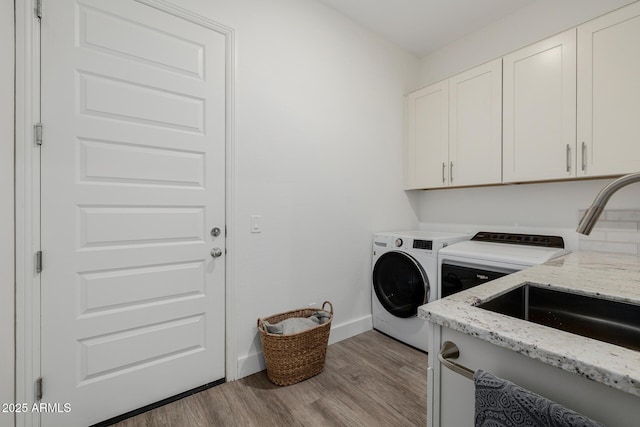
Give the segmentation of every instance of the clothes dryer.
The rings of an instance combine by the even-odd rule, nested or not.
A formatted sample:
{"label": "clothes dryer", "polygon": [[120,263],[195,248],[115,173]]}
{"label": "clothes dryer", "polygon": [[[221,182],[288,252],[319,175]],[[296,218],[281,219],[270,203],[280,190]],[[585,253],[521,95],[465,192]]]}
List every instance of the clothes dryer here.
{"label": "clothes dryer", "polygon": [[373,328],[416,348],[426,352],[430,340],[426,322],[416,316],[418,307],[435,299],[437,294],[438,276],[438,251],[450,244],[467,240],[472,236],[460,233],[421,231],[396,232],[378,233],[374,235],[373,242],[372,275],[372,304]]}

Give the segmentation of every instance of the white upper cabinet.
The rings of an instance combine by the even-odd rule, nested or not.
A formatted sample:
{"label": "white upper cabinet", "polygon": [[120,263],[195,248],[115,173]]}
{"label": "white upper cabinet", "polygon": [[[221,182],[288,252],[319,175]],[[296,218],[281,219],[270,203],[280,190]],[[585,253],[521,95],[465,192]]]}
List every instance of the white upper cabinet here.
{"label": "white upper cabinet", "polygon": [[501,183],[502,176],[502,60],[498,59],[455,76],[449,79],[449,185],[456,186],[479,185]]}
{"label": "white upper cabinet", "polygon": [[576,176],[576,30],[572,29],[512,53],[503,58],[504,74],[503,161],[503,182],[517,182],[562,179]]}
{"label": "white upper cabinet", "polygon": [[421,189],[495,184],[500,183],[562,180],[586,177],[618,175],[640,171],[640,1],[547,39],[408,95],[405,149],[405,189]]}
{"label": "white upper cabinet", "polygon": [[407,134],[405,144],[405,189],[421,189],[501,183],[501,58],[407,95]]}
{"label": "white upper cabinet", "polygon": [[578,141],[580,154],[578,176],[597,176],[619,174],[640,171],[640,3],[636,3],[586,23],[578,28]]}
{"label": "white upper cabinet", "polygon": [[445,186],[449,183],[445,177],[444,165],[448,162],[448,81],[443,81],[407,95],[406,113],[407,117],[407,130],[404,154],[405,189],[413,189],[432,188]]}

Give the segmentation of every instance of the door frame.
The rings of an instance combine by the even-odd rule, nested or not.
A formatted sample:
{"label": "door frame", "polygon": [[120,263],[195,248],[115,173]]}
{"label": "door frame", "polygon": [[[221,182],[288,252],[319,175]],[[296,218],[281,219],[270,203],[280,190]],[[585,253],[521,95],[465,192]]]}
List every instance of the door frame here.
{"label": "door frame", "polygon": [[[15,220],[14,195],[15,188],[14,177],[14,78],[14,0],[0,0],[0,55],[3,60],[0,65],[0,196],[2,203],[0,210],[0,252],[3,256],[0,260],[0,340],[3,344],[0,348],[0,402],[15,402],[15,376],[15,321],[14,300],[15,284],[14,273],[15,263],[14,248],[15,238],[14,234]],[[0,426],[11,426],[14,422],[14,414],[2,413],[0,417]]]}
{"label": "door frame", "polygon": [[[16,330],[15,402],[27,403],[30,407],[35,401],[35,381],[41,375],[40,338],[40,276],[35,273],[35,253],[41,247],[40,236],[40,151],[34,141],[34,124],[40,122],[40,26],[34,11],[35,0],[25,0],[15,2],[15,193],[16,236],[15,247],[15,270],[16,292],[15,296]],[[234,266],[235,256],[234,222],[235,200],[234,186],[235,169],[234,165],[235,117],[236,38],[234,29],[163,0],[133,0],[225,35],[226,45],[226,86],[225,187],[226,244],[227,252],[225,259],[225,370],[227,382],[237,379],[237,349],[234,320],[235,306],[234,282],[235,272]],[[16,426],[38,426],[40,422],[39,413],[28,413],[16,417]],[[46,19],[46,6],[55,7],[44,3],[44,19]],[[46,144],[46,123],[44,126],[44,144]],[[43,264],[46,269],[46,253]]]}

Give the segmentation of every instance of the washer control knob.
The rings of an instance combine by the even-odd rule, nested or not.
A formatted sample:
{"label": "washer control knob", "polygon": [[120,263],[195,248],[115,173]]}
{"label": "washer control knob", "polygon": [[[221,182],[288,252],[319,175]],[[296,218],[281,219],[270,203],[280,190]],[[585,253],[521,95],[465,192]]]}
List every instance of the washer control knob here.
{"label": "washer control knob", "polygon": [[403,244],[403,240],[401,238],[397,238],[395,241],[395,246],[397,247],[401,247]]}

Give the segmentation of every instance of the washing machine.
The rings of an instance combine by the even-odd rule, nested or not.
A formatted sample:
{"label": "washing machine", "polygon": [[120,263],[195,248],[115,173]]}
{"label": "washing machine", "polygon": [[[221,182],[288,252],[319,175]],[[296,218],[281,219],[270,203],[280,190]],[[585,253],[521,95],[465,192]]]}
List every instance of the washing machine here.
{"label": "washing machine", "polygon": [[442,248],[454,243],[467,240],[472,236],[461,233],[421,231],[375,233],[373,240],[372,279],[372,304],[373,328],[411,346],[426,352],[430,339],[426,322],[417,317],[417,308],[436,298],[438,281],[438,251]]}

